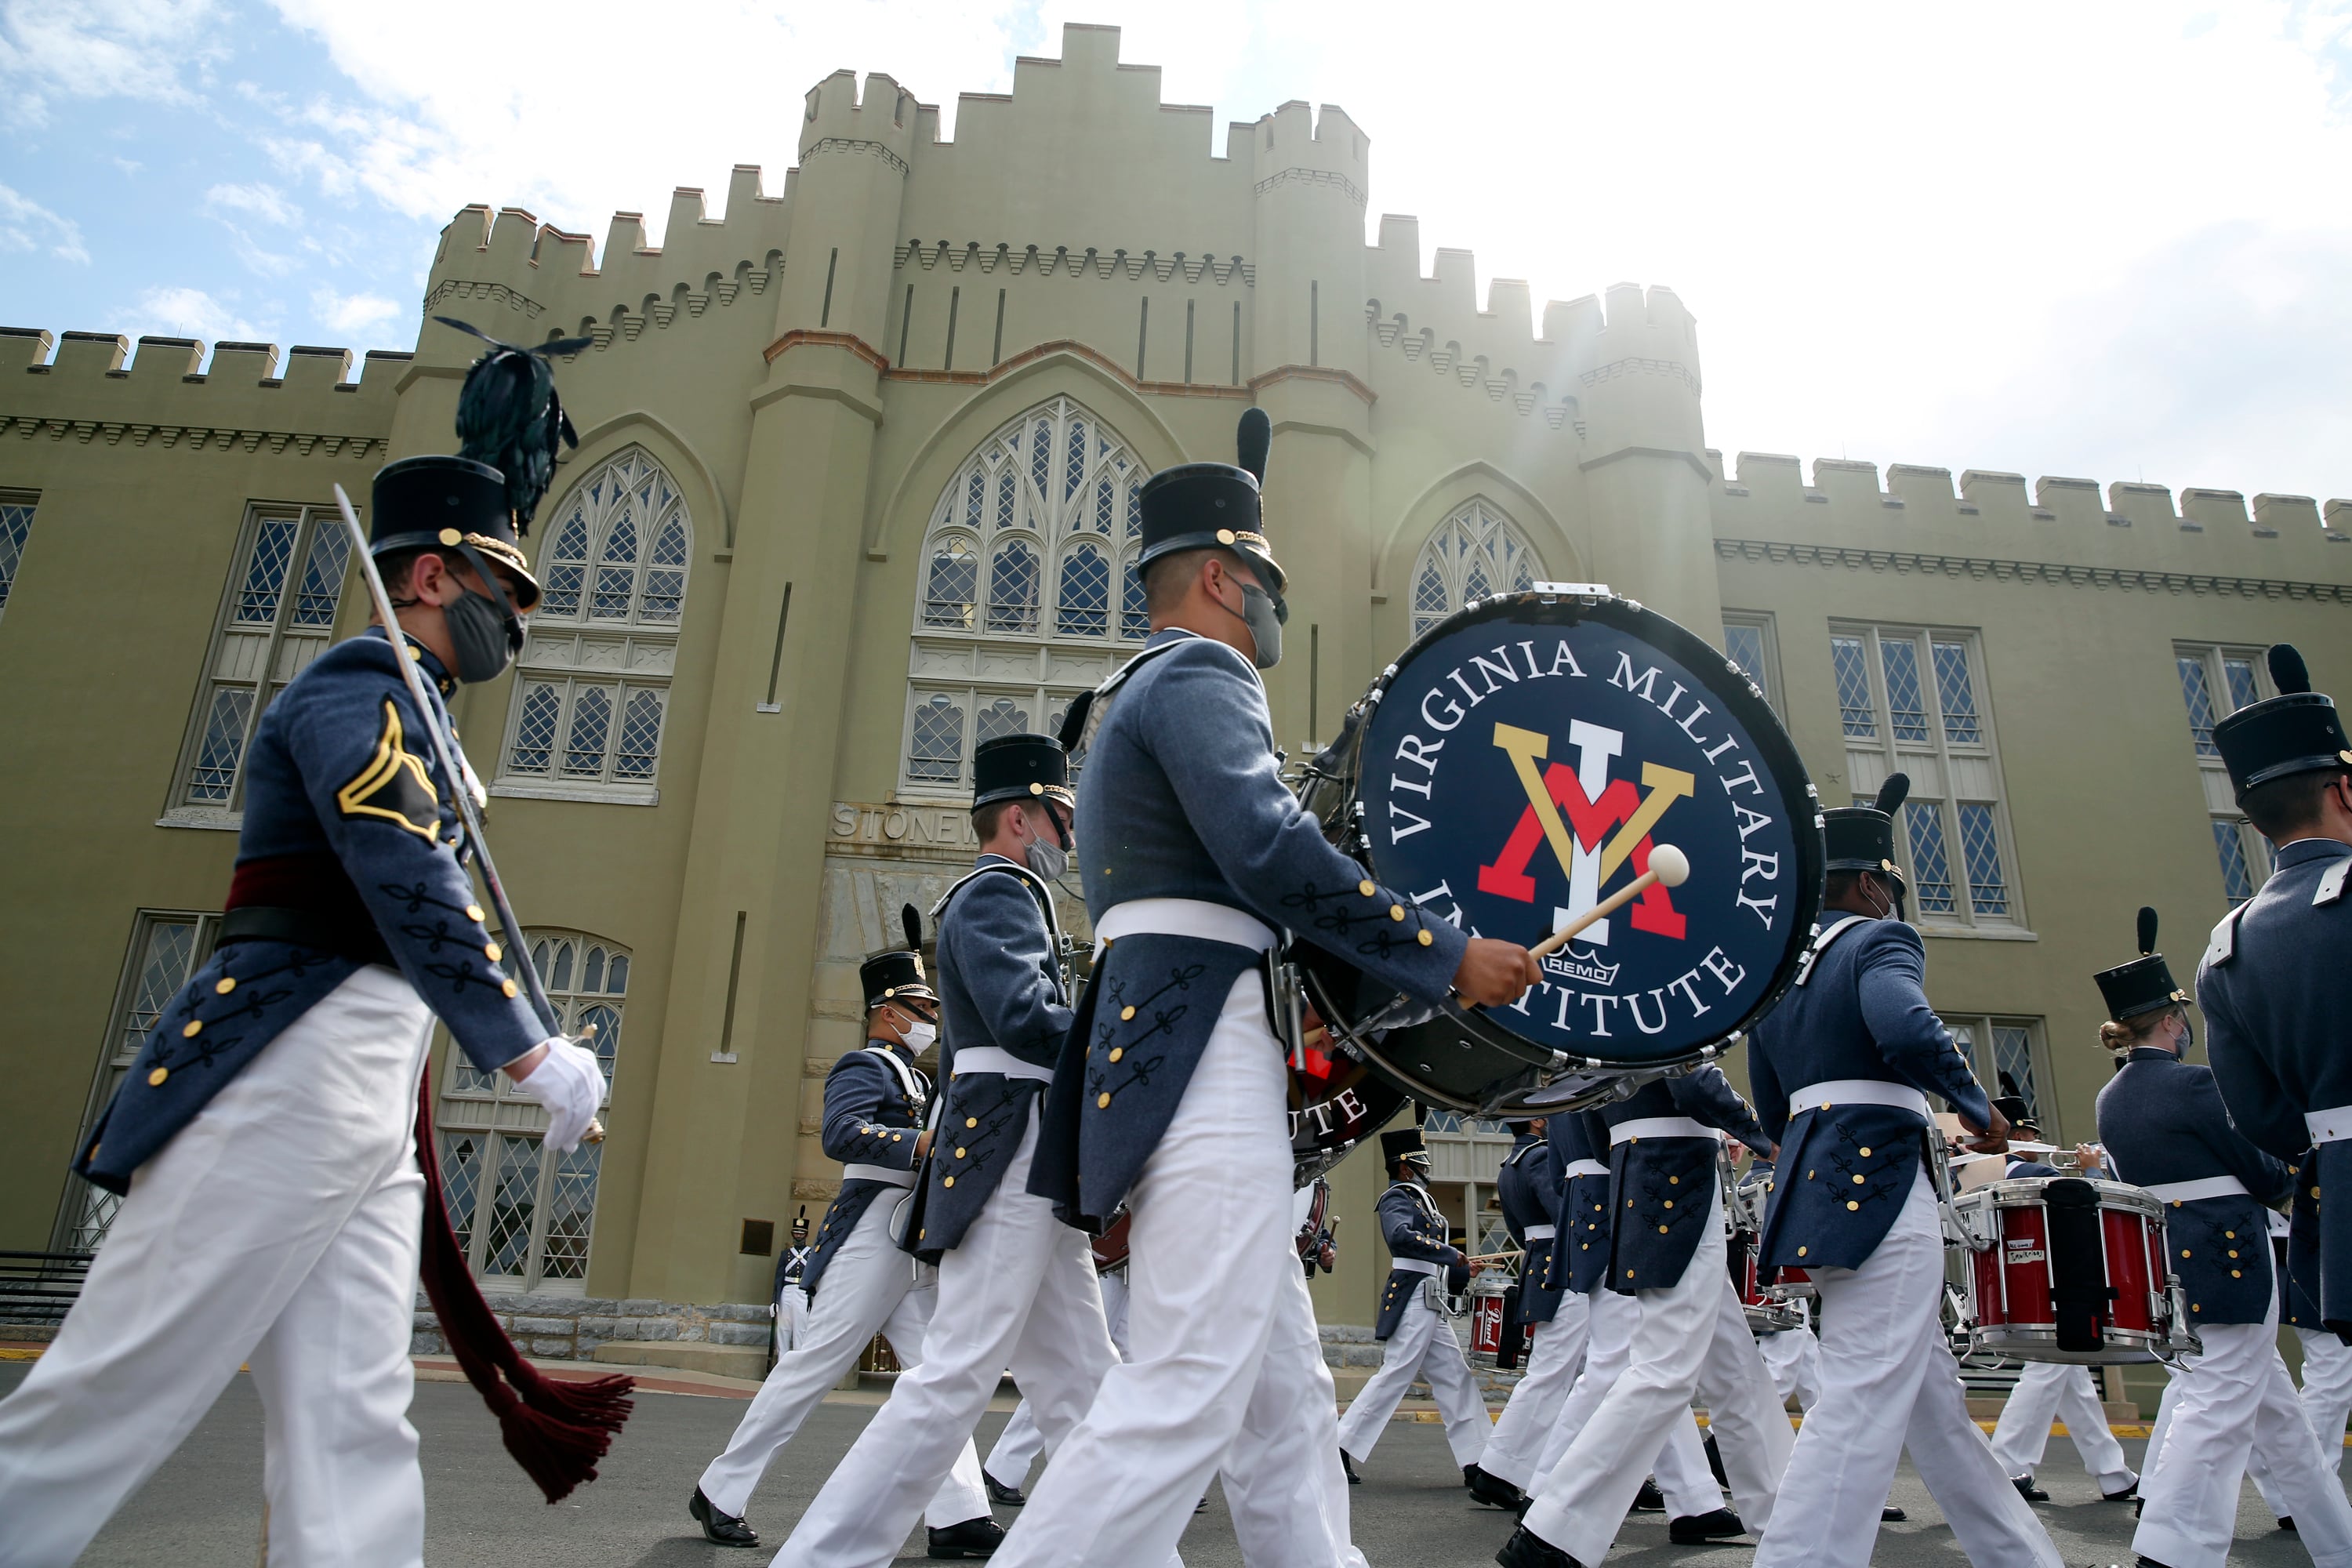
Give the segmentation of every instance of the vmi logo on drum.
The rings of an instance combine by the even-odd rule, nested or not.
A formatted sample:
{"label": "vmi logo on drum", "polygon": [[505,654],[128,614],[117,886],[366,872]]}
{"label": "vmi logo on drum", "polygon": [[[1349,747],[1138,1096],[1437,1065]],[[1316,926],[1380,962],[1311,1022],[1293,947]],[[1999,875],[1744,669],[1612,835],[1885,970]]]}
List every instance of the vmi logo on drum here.
{"label": "vmi logo on drum", "polygon": [[[1712,650],[1661,617],[1619,602],[1569,624],[1541,624],[1529,607],[1465,623],[1414,649],[1389,681],[1365,736],[1360,785],[1375,871],[1432,910],[1474,932],[1532,944],[1645,873],[1654,847],[1673,844],[1689,858],[1691,876],[1677,889],[1656,884],[1545,960],[1547,982],[1510,1010],[1512,1029],[1580,1055],[1637,1062],[1669,1059],[1742,1026],[1776,983],[1799,918],[1810,919],[1819,859],[1813,801],[1783,732],[1754,690]],[[1801,861],[1800,834],[1815,851]]]}

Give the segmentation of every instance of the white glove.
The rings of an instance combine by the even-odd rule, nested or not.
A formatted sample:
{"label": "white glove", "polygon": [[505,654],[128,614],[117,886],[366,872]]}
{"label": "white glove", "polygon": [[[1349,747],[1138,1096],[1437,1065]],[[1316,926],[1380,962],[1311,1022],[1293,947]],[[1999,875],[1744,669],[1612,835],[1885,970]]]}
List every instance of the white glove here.
{"label": "white glove", "polygon": [[527,1076],[518,1081],[518,1087],[547,1109],[551,1117],[544,1142],[561,1154],[575,1150],[596,1113],[605,1085],[596,1055],[560,1035],[545,1041],[546,1054]]}

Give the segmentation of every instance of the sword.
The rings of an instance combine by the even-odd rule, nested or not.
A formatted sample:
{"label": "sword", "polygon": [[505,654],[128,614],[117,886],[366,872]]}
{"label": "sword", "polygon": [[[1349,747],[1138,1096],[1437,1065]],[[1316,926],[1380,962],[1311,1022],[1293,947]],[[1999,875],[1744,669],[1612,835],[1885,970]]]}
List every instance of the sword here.
{"label": "sword", "polygon": [[[332,487],[344,525],[352,538],[375,613],[394,645],[397,663],[413,701],[423,715],[435,754],[447,780],[462,826],[474,847],[476,863],[509,943],[508,956],[520,973],[534,1010],[549,1036],[586,1041],[596,1030],[593,1024],[576,1037],[566,1036],[537,970],[489,851],[478,809],[484,792],[471,770],[451,746],[442,725],[435,721],[436,704],[402,639],[403,635],[390,596],[370,552],[366,535],[341,485]],[[582,1141],[600,1143],[605,1136],[602,1123],[593,1119]]]}

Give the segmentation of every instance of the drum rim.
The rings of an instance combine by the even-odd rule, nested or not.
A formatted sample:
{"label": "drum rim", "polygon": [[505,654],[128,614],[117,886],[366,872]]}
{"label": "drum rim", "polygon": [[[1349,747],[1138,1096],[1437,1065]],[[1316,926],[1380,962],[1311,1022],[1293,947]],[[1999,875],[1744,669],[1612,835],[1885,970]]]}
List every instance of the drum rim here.
{"label": "drum rim", "polygon": [[[1726,1043],[1744,1034],[1769,1013],[1793,982],[1823,900],[1826,863],[1822,798],[1786,725],[1746,674],[1723,653],[1673,618],[1627,595],[1533,587],[1473,601],[1430,626],[1385,667],[1367,691],[1366,735],[1378,718],[1378,706],[1402,670],[1432,644],[1454,631],[1528,607],[1554,613],[1555,625],[1624,616],[1638,624],[1616,627],[1641,636],[1695,673],[1718,667],[1738,683],[1731,694],[1708,690],[1730,703],[1753,704],[1736,714],[1756,742],[1756,753],[1784,798],[1810,800],[1814,814],[1810,833],[1791,820],[1798,859],[1797,888],[1788,947],[1769,983],[1748,1011],[1722,1034],[1677,1056],[1629,1061],[1576,1056],[1538,1046],[1477,1009],[1463,1010],[1449,997],[1444,1009],[1459,1022],[1481,1018],[1525,1047],[1569,1059],[1554,1066],[1562,1073],[1580,1068],[1633,1072],[1684,1067],[1725,1054]],[[1353,786],[1360,799],[1363,773],[1360,763]],[[1383,871],[1376,860],[1370,869],[1379,878]],[[1651,639],[1654,626],[1664,635]]]}
{"label": "drum rim", "polygon": [[2162,1222],[2165,1205],[2144,1188],[2122,1183],[2062,1174],[2057,1177],[2028,1177],[2004,1178],[1957,1194],[1951,1199],[1956,1208],[1964,1203],[1972,1207],[2000,1209],[2046,1208],[2048,1204],[2037,1194],[2053,1180],[2080,1180],[2093,1186],[2099,1200],[2095,1207]]}

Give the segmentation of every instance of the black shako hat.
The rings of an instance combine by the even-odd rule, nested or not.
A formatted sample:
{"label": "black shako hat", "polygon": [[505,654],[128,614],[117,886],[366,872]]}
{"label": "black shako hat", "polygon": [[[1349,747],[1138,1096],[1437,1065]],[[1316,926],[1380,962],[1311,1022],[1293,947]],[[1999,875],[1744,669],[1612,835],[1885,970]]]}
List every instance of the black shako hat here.
{"label": "black shako hat", "polygon": [[1423,1134],[1418,1127],[1388,1131],[1381,1133],[1381,1145],[1384,1165],[1391,1166],[1402,1160],[1409,1160],[1426,1169],[1428,1158]]}
{"label": "black shako hat", "polygon": [[2352,768],[2352,747],[2331,697],[2313,691],[2305,663],[2293,645],[2281,643],[2268,649],[2267,662],[2277,696],[2250,704],[2217,722],[2212,738],[2225,763],[2237,799],[2262,784],[2296,773]]}
{"label": "black shako hat", "polygon": [[457,550],[488,583],[489,560],[511,572],[520,585],[516,608],[527,612],[538,604],[541,593],[518,540],[503,474],[488,464],[451,454],[406,458],[385,466],[374,474],[371,500],[371,556],[423,549]]}
{"label": "black shako hat", "polygon": [[1013,733],[982,741],[974,752],[974,811],[1000,801],[1048,798],[1074,810],[1075,796],[1068,784],[1066,753],[1062,743],[1052,737],[1031,733]]}
{"label": "black shako hat", "polygon": [[873,953],[862,963],[859,973],[866,1010],[904,998],[918,998],[936,1003],[938,998],[927,977],[920,953],[921,936],[920,917],[912,905],[902,905],[902,921],[907,940],[905,947]]}
{"label": "black shako hat", "polygon": [[1242,414],[1236,437],[1238,464],[1199,462],[1176,465],[1153,474],[1139,491],[1141,548],[1138,570],[1164,554],[1202,548],[1221,547],[1234,550],[1256,568],[1276,602],[1279,617],[1286,621],[1287,609],[1283,598],[1286,577],[1263,531],[1262,491],[1271,436],[1270,422],[1264,410],[1253,407]]}
{"label": "black shako hat", "polygon": [[2113,1021],[2121,1022],[2149,1012],[2189,1001],[2191,996],[2176,984],[2162,955],[2155,951],[2158,921],[2158,911],[2151,907],[2141,907],[2137,913],[2137,958],[2094,974]]}
{"label": "black shako hat", "polygon": [[1891,879],[1899,889],[1904,886],[1903,875],[1895,862],[1895,817],[1909,792],[1908,775],[1896,772],[1886,778],[1871,805],[1829,808],[1823,814],[1827,871],[1871,871]]}

